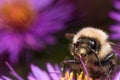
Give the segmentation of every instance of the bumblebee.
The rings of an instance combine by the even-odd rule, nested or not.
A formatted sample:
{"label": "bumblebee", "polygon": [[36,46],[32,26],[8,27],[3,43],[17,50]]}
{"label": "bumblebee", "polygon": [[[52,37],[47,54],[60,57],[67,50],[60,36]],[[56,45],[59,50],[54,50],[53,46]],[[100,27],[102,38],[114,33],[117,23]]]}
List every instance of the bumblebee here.
{"label": "bumblebee", "polygon": [[[88,73],[90,77],[92,77],[94,79],[105,80],[103,79],[107,80],[111,80],[114,75],[118,70],[118,65],[119,65],[118,61],[119,63],[118,57],[114,51],[113,52],[113,47],[115,47],[114,44],[108,41],[108,37],[109,37],[105,32],[100,29],[95,28],[91,27],[88,27],[84,28],[78,32],[76,33],[78,34],[67,34],[67,38],[68,36],[72,38],[72,43],[70,45],[70,51],[74,58],[73,60],[65,60],[64,63],[72,63],[76,64],[77,67],[79,72],[84,71],[85,73],[85,69],[84,66],[85,64]],[[84,63],[84,65],[82,65],[80,59],[82,59]],[[73,68],[76,66],[72,65]]]}

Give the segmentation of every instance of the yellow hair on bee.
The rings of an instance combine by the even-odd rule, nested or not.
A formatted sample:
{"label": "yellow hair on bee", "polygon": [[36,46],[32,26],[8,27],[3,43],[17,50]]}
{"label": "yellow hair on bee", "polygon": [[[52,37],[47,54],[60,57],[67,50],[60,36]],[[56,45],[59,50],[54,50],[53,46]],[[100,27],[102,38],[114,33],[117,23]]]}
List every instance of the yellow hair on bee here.
{"label": "yellow hair on bee", "polygon": [[99,29],[90,27],[85,27],[87,28],[84,28],[77,33],[73,38],[73,43],[76,43],[79,38],[83,36],[85,37],[94,38],[100,42],[101,48],[98,53],[99,53],[98,56],[101,60],[102,59],[108,54],[109,54],[109,53],[112,49],[109,43],[108,41],[107,43],[108,36],[105,32]]}
{"label": "yellow hair on bee", "polygon": [[106,41],[108,37],[108,36],[105,32],[99,29],[90,27],[86,27],[88,28],[84,28],[77,33],[74,37],[73,39],[73,43],[76,43],[79,37],[80,38],[82,36],[84,36],[98,39],[101,44],[104,44]]}
{"label": "yellow hair on bee", "polygon": [[107,42],[101,46],[101,50],[100,50],[98,55],[99,59],[102,59],[111,52],[109,51],[112,51],[112,49],[109,43]]}

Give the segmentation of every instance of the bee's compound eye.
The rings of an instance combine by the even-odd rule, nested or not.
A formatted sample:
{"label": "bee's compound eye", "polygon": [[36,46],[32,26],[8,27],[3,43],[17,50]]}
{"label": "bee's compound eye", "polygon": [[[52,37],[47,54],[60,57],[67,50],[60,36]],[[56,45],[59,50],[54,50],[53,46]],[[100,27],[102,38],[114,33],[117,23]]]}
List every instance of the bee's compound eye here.
{"label": "bee's compound eye", "polygon": [[97,44],[95,40],[90,40],[89,43],[91,48],[95,50],[96,50],[97,46]]}
{"label": "bee's compound eye", "polygon": [[89,42],[91,46],[95,46],[95,41],[91,40]]}

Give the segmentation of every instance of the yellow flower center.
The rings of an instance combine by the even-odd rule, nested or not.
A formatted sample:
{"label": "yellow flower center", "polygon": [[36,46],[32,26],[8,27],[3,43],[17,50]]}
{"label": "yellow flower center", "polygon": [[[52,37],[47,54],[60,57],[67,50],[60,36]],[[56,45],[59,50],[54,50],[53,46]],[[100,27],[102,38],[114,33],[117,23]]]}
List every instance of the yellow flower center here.
{"label": "yellow flower center", "polygon": [[29,4],[28,4],[24,1],[22,2],[14,2],[10,4],[11,3],[4,3],[2,7],[0,9],[0,15],[2,15],[2,19],[3,19],[6,25],[7,22],[8,26],[12,26],[12,27],[20,29],[18,28],[27,28],[32,21],[34,17],[35,14],[34,13]]}
{"label": "yellow flower center", "polygon": [[[64,77],[61,77],[60,80],[75,80],[73,79],[75,74],[76,76],[77,74],[76,78],[77,76],[77,80],[88,80],[88,78],[86,74],[82,72],[79,74],[78,73],[74,74],[75,73],[71,72],[66,71]],[[90,80],[93,80],[91,77]]]}

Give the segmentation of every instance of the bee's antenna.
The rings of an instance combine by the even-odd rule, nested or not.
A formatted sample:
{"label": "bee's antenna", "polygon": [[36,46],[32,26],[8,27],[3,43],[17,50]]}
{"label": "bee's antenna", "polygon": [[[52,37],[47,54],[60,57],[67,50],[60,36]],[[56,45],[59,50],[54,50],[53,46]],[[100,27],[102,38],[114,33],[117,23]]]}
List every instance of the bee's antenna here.
{"label": "bee's antenna", "polygon": [[65,64],[65,62],[63,62],[61,70],[62,74],[62,77],[64,77],[65,73],[64,75],[66,67]]}
{"label": "bee's antenna", "polygon": [[102,65],[95,51],[94,54],[96,57],[99,64],[99,66],[103,66]]}

